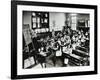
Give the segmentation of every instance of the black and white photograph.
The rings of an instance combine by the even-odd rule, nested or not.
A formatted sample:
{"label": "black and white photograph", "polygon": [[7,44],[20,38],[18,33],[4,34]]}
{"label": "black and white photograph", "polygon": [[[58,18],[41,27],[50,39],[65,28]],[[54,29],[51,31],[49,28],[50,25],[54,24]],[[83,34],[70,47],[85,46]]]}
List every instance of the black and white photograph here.
{"label": "black and white photograph", "polygon": [[90,46],[90,16],[89,14],[73,13],[55,12],[46,12],[28,11],[23,11],[23,26],[22,30],[23,34],[23,41],[22,39],[23,45],[23,57],[23,68],[26,69],[43,68],[60,67],[64,67],[85,66],[89,66],[90,64],[90,50],[89,52]]}
{"label": "black and white photograph", "polygon": [[12,60],[11,58],[12,64],[12,78],[29,78],[50,77],[67,76],[76,75],[80,75],[97,74],[97,32],[97,6],[89,5],[68,4],[54,3],[33,2],[15,1],[16,2],[12,2],[12,34]]}

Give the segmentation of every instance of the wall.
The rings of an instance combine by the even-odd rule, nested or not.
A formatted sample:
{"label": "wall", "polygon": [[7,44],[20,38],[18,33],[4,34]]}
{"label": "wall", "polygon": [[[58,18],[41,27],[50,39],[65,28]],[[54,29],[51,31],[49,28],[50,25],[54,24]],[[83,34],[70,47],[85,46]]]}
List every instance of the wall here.
{"label": "wall", "polygon": [[23,12],[23,24],[29,24],[30,28],[32,27],[31,20],[31,12],[27,11],[29,12]]}
{"label": "wall", "polygon": [[[58,30],[62,30],[62,29],[65,24],[65,14],[64,13],[54,12],[50,12],[49,17],[50,15],[49,20],[49,24],[50,30],[51,32],[53,28],[56,32]],[[24,12],[23,15],[23,24],[29,24],[30,28],[32,27],[31,20],[31,12]]]}
{"label": "wall", "polygon": [[53,28],[56,32],[58,30],[62,30],[62,29],[65,24],[66,16],[65,18],[65,13],[54,12],[50,12],[49,16],[50,14],[49,20],[50,18],[49,23],[50,27],[49,25],[50,29],[51,32]]}
{"label": "wall", "polygon": [[89,14],[78,14],[78,19],[88,19],[86,20],[90,19],[89,16],[90,18]]}

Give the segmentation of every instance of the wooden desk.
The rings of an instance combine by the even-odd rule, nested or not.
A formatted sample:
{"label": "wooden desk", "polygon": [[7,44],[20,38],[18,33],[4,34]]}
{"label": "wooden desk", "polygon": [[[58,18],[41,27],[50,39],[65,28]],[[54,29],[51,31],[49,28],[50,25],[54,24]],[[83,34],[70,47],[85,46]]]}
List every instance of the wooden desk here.
{"label": "wooden desk", "polygon": [[69,59],[69,63],[71,63],[75,65],[75,66],[79,66],[81,63],[80,57],[73,54],[70,55],[70,54],[63,53],[63,55],[64,57]]}
{"label": "wooden desk", "polygon": [[79,46],[75,47],[79,50],[86,52],[88,52],[88,49],[84,47]]}
{"label": "wooden desk", "polygon": [[83,64],[87,62],[83,59],[85,58],[75,54],[69,54],[63,53],[63,55],[64,57],[69,59],[69,63],[74,64],[76,66],[85,65]]}
{"label": "wooden desk", "polygon": [[[49,59],[54,56],[51,52],[44,52],[44,54],[37,53],[36,56],[37,56],[37,60],[40,62],[45,62]],[[45,54],[47,55],[44,55]]]}
{"label": "wooden desk", "polygon": [[89,55],[89,53],[79,50],[73,50],[72,53],[82,57],[89,57],[88,53]]}

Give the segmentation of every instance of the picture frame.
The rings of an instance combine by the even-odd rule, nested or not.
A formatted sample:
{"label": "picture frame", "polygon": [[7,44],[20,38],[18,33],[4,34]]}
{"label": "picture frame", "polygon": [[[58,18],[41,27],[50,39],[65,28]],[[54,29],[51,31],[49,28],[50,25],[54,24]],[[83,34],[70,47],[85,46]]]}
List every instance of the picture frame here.
{"label": "picture frame", "polygon": [[[98,69],[97,68],[97,5],[92,5],[78,4],[74,4],[56,3],[42,2],[24,1],[11,1],[11,78],[13,79],[17,79],[34,78],[51,77],[69,76],[84,75],[97,74]],[[90,49],[90,65],[85,67],[83,66],[81,67],[76,67],[66,68],[68,67],[60,68],[56,68],[38,69],[23,69],[24,61],[23,62],[22,51],[22,37],[23,21],[24,20],[23,17],[24,11],[29,12],[30,12],[34,11],[36,14],[40,12],[40,14],[44,14],[41,12],[57,12],[74,13],[89,14],[90,18],[89,17],[90,21]],[[43,22],[39,21],[35,25],[36,20],[33,16],[35,26],[34,26],[35,28],[38,23],[39,27],[41,26],[39,25],[46,26],[51,23],[48,23],[48,20],[44,20],[46,23],[43,24]],[[47,31],[49,31],[48,27],[44,30],[45,29],[37,30],[37,32],[43,31],[42,32],[46,30]],[[54,20],[52,23],[54,27],[56,26],[56,22]],[[86,24],[81,23],[82,21],[81,22],[80,20],[79,25],[83,26]],[[75,22],[76,17],[73,17],[73,21],[72,22]],[[38,17],[38,21],[39,19],[39,18],[43,21],[41,18],[43,17]],[[72,27],[76,25],[73,23]],[[84,67],[85,68],[87,69],[85,71]],[[71,69],[72,69],[72,71],[70,70],[67,69]],[[58,28],[56,27],[58,30],[59,28],[58,26]],[[27,42],[30,43],[31,41]],[[47,15],[46,15],[47,17],[49,16]],[[26,38],[29,39],[29,38],[30,37]],[[24,25],[27,26],[29,25]],[[74,27],[72,28],[75,29]],[[93,37],[92,35],[93,33]],[[91,44],[92,43],[94,44]]]}

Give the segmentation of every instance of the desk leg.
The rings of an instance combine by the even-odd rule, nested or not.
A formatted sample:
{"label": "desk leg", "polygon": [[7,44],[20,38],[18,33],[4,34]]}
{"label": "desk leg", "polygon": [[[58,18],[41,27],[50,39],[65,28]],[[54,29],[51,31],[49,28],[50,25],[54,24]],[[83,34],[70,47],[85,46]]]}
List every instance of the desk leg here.
{"label": "desk leg", "polygon": [[46,68],[46,63],[41,63],[42,68]]}

